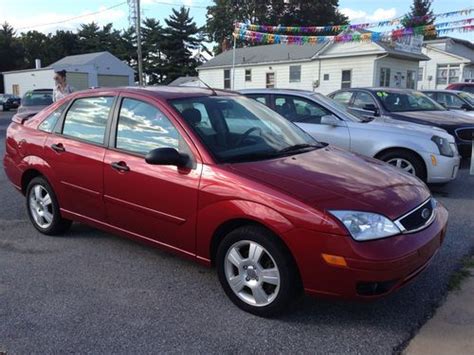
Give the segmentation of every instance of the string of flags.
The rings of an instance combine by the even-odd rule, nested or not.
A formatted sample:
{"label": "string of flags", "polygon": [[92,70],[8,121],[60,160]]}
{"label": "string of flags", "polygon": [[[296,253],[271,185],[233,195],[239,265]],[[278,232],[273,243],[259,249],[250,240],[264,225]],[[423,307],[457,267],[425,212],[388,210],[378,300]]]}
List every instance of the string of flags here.
{"label": "string of flags", "polygon": [[[236,28],[244,28],[249,31],[279,34],[289,34],[302,33],[307,34],[311,33],[332,32],[337,32],[380,27],[397,26],[402,24],[403,16],[395,19],[369,23],[364,23],[345,25],[312,26],[272,26],[241,23],[236,23]],[[464,9],[432,15],[437,19],[442,18],[447,18],[455,16],[466,16],[474,12],[474,8],[468,8]],[[428,16],[420,16],[416,17],[412,17],[411,19],[422,22],[430,17]],[[445,22],[445,27],[451,22]]]}

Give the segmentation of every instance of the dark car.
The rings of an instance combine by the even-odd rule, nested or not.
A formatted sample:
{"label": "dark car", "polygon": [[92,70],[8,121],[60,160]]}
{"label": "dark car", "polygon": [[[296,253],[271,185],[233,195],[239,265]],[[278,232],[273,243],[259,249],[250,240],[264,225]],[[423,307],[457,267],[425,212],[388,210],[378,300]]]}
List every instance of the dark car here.
{"label": "dark car", "polygon": [[463,91],[471,93],[474,93],[474,82],[469,82],[471,83],[453,83],[447,86],[446,89],[449,90],[454,90]]}
{"label": "dark car", "polygon": [[26,197],[27,212],[33,225],[43,234],[57,234],[66,231],[72,220],[86,223],[178,254],[209,266],[215,266],[223,288],[231,300],[244,310],[260,315],[270,315],[280,312],[304,290],[309,294],[369,300],[386,295],[401,287],[425,269],[442,244],[446,233],[448,213],[419,179],[382,162],[319,143],[293,124],[258,102],[232,93],[205,89],[165,87],[146,88],[91,89],[73,94],[26,120],[15,115],[8,129],[4,165],[7,176]]}
{"label": "dark car", "polygon": [[9,94],[0,94],[0,111],[7,111],[11,109],[15,109],[19,107],[21,102],[21,98],[17,96]]}
{"label": "dark car", "polygon": [[452,90],[423,90],[422,92],[437,102],[450,110],[460,111],[474,117],[474,95],[464,91]]}
{"label": "dark car", "polygon": [[27,92],[23,97],[20,107],[18,109],[18,113],[37,113],[46,107],[53,103],[53,89],[36,89]]}
{"label": "dark car", "polygon": [[383,88],[361,88],[345,89],[339,90],[328,95],[328,96],[345,105],[353,113],[360,117],[366,118],[383,117],[388,123],[391,119],[410,122],[443,128],[449,133],[455,137],[459,152],[462,157],[471,157],[472,143],[474,132],[474,118],[460,112],[450,111],[419,91],[405,89]]}

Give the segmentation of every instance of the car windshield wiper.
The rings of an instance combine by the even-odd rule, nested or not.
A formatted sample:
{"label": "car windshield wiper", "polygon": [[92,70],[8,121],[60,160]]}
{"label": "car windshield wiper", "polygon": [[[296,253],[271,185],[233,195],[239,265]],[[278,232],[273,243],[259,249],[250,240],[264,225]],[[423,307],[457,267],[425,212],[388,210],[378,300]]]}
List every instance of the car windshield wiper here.
{"label": "car windshield wiper", "polygon": [[327,145],[327,144],[320,143],[318,144],[298,144],[290,146],[289,146],[278,151],[278,154],[282,154],[296,152],[304,150],[313,149],[318,149],[323,147]]}

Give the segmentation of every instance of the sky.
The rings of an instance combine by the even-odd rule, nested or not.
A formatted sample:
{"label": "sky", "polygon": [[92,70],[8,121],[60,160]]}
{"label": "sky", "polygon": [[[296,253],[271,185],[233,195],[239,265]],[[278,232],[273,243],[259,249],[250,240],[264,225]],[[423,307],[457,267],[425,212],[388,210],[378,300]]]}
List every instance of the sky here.
{"label": "sky", "polygon": [[[102,25],[112,22],[118,30],[129,26],[129,11],[125,0],[0,0],[0,23],[8,22],[21,32],[33,29],[46,33],[61,29],[75,30],[80,24],[94,21]],[[351,23],[375,22],[394,18],[403,15],[409,10],[412,0],[395,0],[391,1],[369,0],[339,0],[339,6],[341,11],[350,18]],[[162,23],[164,18],[168,17],[172,8],[184,5],[190,7],[190,12],[199,26],[204,25],[206,20],[206,7],[214,2],[210,0],[141,0],[142,8],[142,16],[158,18]],[[432,7],[435,13],[440,13],[474,7],[474,0],[434,0]],[[466,33],[459,33],[453,32],[448,35],[474,41],[474,32]],[[119,5],[113,9],[87,16],[92,13],[101,11],[115,5]],[[445,22],[460,19],[453,17],[439,21]],[[62,22],[57,24],[45,25],[53,22]],[[85,16],[75,19],[70,19],[78,16]],[[473,13],[467,17],[474,17]]]}

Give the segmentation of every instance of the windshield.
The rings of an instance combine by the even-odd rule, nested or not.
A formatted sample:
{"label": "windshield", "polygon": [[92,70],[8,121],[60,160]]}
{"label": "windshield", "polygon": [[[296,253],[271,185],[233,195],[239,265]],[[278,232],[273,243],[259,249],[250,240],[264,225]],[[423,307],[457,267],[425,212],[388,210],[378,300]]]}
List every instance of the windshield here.
{"label": "windshield", "polygon": [[365,122],[368,120],[360,118],[349,112],[346,106],[337,101],[333,99],[318,93],[314,93],[313,96],[319,102],[328,109],[335,112],[337,116],[343,116],[342,118],[352,121],[357,122]]}
{"label": "windshield", "polygon": [[224,163],[263,160],[291,154],[295,154],[318,148],[323,146],[299,128],[262,104],[254,100],[240,96],[211,96],[171,100],[171,104],[200,138],[203,143],[220,163]]}
{"label": "windshield", "polygon": [[474,106],[474,95],[467,92],[461,92],[460,94],[459,92],[459,97],[463,98],[466,101],[472,106]]}
{"label": "windshield", "polygon": [[35,92],[31,91],[26,93],[22,100],[22,105],[25,106],[47,106],[51,104],[52,104],[53,100],[52,96],[52,92]]}
{"label": "windshield", "polygon": [[382,104],[387,111],[392,112],[422,111],[447,111],[444,107],[420,92],[412,91],[403,92],[377,91],[376,94]]}

